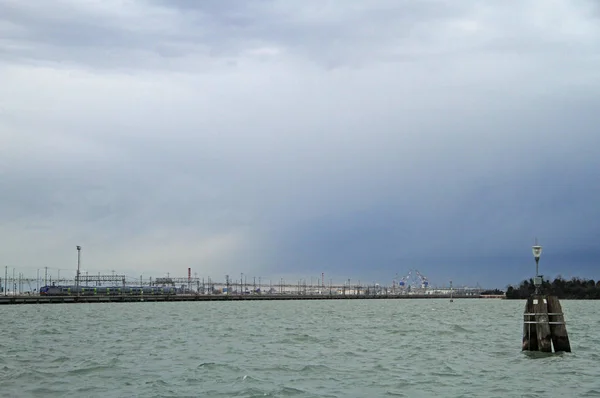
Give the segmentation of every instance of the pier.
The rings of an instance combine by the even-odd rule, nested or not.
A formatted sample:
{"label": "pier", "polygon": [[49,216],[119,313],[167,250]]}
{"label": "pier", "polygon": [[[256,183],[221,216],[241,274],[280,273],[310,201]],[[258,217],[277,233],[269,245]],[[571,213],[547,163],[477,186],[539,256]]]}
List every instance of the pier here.
{"label": "pier", "polygon": [[[80,296],[52,296],[34,295],[0,296],[0,305],[21,304],[59,304],[82,303],[115,303],[138,302],[197,302],[218,301],[225,302],[281,300],[358,300],[407,299],[447,299],[450,295],[413,294],[409,295],[360,295],[356,294],[348,295],[330,295],[326,294],[320,295],[275,294],[233,295],[185,294],[175,295],[120,295],[110,296],[102,295]],[[453,299],[470,299],[489,298],[481,295],[459,295],[453,294]]]}

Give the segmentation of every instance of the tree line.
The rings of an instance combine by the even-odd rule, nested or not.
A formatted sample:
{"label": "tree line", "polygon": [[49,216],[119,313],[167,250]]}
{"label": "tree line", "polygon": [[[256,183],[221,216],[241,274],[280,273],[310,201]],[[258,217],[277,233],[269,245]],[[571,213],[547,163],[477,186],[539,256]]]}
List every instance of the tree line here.
{"label": "tree line", "polygon": [[486,290],[481,292],[480,294],[483,295],[504,295],[505,292],[501,290],[497,289],[492,289],[494,290]]}
{"label": "tree line", "polygon": [[[543,294],[556,296],[560,299],[600,299],[600,281],[595,281],[591,279],[584,279],[576,277],[569,280],[564,280],[560,275],[551,282],[545,279],[542,284],[541,289]],[[532,279],[522,281],[518,286],[508,286],[506,293],[506,299],[526,299],[535,292],[535,287]]]}

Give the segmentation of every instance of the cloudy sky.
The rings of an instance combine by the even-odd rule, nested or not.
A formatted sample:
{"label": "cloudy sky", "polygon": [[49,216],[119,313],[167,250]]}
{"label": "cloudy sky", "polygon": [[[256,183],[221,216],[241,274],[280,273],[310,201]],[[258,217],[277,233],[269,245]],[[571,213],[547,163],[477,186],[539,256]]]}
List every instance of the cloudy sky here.
{"label": "cloudy sky", "polygon": [[535,267],[530,247],[537,236],[544,248],[540,267],[543,274],[600,278],[600,7],[595,0],[442,1],[356,0],[103,0],[0,0],[0,264],[32,275],[42,266],[74,275],[77,245],[83,245],[83,269],[90,272],[116,272],[145,276],[186,275],[188,266],[199,276],[222,280],[226,274],[289,280],[321,276],[338,281],[347,279],[386,283],[416,268],[436,285],[454,283],[501,288],[533,275]]}

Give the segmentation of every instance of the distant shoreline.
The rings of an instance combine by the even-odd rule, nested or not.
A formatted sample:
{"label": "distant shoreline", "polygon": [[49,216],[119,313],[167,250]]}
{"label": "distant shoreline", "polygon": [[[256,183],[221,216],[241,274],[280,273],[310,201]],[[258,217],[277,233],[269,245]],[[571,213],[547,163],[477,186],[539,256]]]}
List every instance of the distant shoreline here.
{"label": "distant shoreline", "polygon": [[[0,296],[0,305],[21,304],[52,304],[75,303],[109,303],[132,302],[193,302],[222,301],[227,302],[246,301],[319,300],[375,300],[398,299],[402,300],[411,299],[451,299],[450,295],[307,295],[285,294],[274,294],[270,295],[177,295],[155,296],[151,295],[145,296],[136,295],[122,296],[41,296]],[[504,295],[453,295],[452,299],[505,299]]]}

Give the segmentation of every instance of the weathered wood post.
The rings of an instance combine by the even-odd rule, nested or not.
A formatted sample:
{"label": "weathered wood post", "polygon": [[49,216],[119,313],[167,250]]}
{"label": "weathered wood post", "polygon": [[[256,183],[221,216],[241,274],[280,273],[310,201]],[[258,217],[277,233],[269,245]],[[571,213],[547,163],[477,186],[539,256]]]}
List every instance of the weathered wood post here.
{"label": "weathered wood post", "polygon": [[531,351],[552,352],[552,346],[555,352],[571,352],[571,350],[561,306],[557,297],[544,295],[541,291],[542,279],[538,272],[538,264],[542,249],[537,243],[533,248],[533,252],[536,262],[536,276],[534,280],[535,290],[535,294],[528,298],[525,308],[524,317],[522,351]]}
{"label": "weathered wood post", "polygon": [[538,351],[537,334],[537,329],[535,319],[531,317],[534,312],[533,305],[533,299],[531,296],[526,303],[524,314],[523,334],[522,349],[524,351]]}
{"label": "weathered wood post", "polygon": [[561,305],[558,298],[554,296],[547,296],[549,316],[549,322],[554,350],[556,352],[571,352],[571,349]]}

